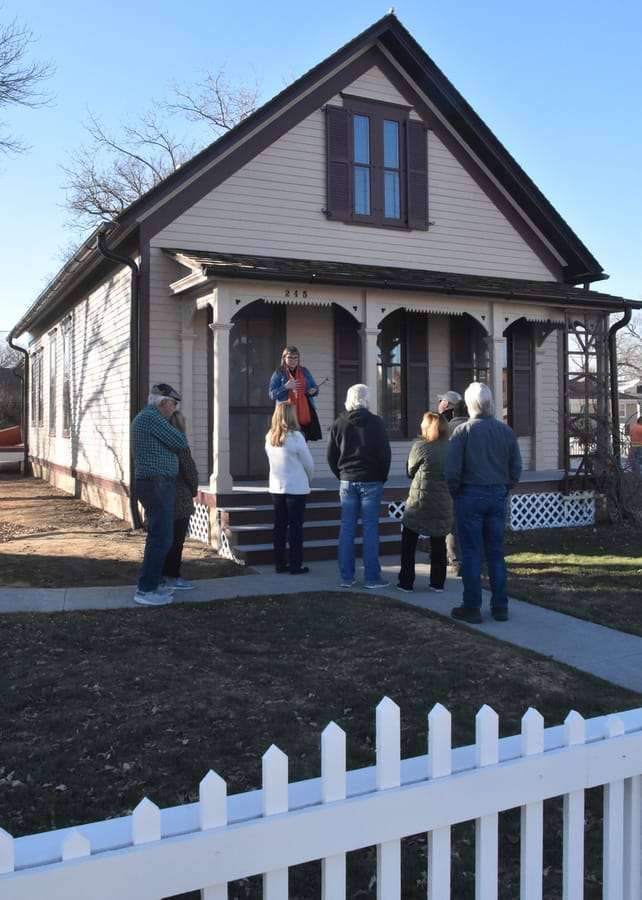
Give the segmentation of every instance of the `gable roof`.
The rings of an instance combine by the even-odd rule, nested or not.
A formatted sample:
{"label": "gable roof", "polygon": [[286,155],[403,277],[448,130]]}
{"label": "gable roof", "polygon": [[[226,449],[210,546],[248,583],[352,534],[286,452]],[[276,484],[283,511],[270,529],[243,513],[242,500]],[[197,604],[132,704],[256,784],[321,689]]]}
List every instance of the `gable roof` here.
{"label": "gable roof", "polygon": [[[387,75],[403,79],[405,86],[420,98],[443,136],[476,166],[476,172],[488,188],[498,187],[527,230],[565,262],[562,276],[567,285],[586,284],[607,278],[600,264],[503,146],[393,13],[389,13],[298,79],[224,135],[203,150],[136,201],[113,221],[117,228],[110,234],[110,248],[116,254],[130,253],[147,244],[152,236],[295,124],[374,63],[387,66]],[[77,251],[11,332],[14,336],[26,330],[44,310],[61,303],[65,296],[105,263],[95,245],[98,228]]]}

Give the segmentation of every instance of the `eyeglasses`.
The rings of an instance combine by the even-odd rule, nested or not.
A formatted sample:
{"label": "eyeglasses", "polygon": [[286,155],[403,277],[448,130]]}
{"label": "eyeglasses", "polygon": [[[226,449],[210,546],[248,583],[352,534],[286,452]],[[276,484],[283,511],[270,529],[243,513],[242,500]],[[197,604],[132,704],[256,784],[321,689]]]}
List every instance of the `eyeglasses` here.
{"label": "eyeglasses", "polygon": [[286,359],[299,359],[299,357],[298,355],[286,354]]}

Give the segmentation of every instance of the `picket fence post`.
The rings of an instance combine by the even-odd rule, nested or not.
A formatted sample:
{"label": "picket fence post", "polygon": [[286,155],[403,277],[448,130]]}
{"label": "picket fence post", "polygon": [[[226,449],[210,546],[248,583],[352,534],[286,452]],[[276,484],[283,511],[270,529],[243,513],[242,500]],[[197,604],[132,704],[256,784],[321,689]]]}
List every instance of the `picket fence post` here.
{"label": "picket fence post", "polygon": [[[564,795],[563,804],[563,894],[564,898],[582,897],[584,889],[584,821],[585,791],[581,789]],[[584,718],[574,710],[567,715],[564,723],[565,747],[584,745],[586,738],[586,727]]]}
{"label": "picket fence post", "polygon": [[[520,900],[541,900],[543,887],[542,878],[543,856],[543,801],[538,801],[521,806],[520,819],[521,828],[520,851]],[[522,757],[530,756],[542,753],[544,749],[544,719],[536,709],[529,708],[522,718],[521,745]]]}
{"label": "picket fence post", "polygon": [[[452,771],[452,718],[450,712],[438,702],[428,715],[428,779],[435,779],[449,776]],[[444,827],[429,831],[427,844],[428,864],[427,882],[428,886],[428,896],[432,898],[449,898],[451,890],[451,827]]]}
{"label": "picket fence post", "polygon": [[[344,731],[332,721],[323,731],[321,741],[321,803],[330,803],[345,799],[346,793],[346,736]],[[322,877],[321,900],[345,900],[346,888],[346,852],[322,858],[321,873]]]}
{"label": "picket fence post", "polygon": [[[498,812],[493,812],[476,819],[475,840],[476,900],[497,900],[498,854]],[[489,706],[485,704],[478,712],[476,718],[476,740],[475,747],[477,768],[496,765],[499,758],[499,723],[497,713]]]}
{"label": "picket fence post", "polygon": [[[376,715],[376,788],[380,791],[399,786],[401,774],[400,765],[400,708],[389,698],[385,697],[377,706]],[[401,839],[394,839],[377,845],[377,900],[401,900]]]}

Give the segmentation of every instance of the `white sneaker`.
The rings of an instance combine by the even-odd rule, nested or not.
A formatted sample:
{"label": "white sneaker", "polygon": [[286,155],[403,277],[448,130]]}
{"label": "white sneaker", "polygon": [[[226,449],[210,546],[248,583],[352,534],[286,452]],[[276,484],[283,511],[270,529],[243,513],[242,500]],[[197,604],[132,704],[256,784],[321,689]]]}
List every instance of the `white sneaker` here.
{"label": "white sneaker", "polygon": [[166,582],[160,582],[156,589],[156,592],[166,595],[172,596],[174,592],[174,587]]}
{"label": "white sneaker", "polygon": [[382,578],[381,577],[378,581],[374,582],[366,582],[363,586],[367,589],[372,589],[383,588],[389,586],[390,582],[389,582]]}
{"label": "white sneaker", "polygon": [[137,590],[134,596],[134,600],[137,604],[149,606],[161,606],[170,604],[174,601],[170,593],[158,591],[143,591]]}

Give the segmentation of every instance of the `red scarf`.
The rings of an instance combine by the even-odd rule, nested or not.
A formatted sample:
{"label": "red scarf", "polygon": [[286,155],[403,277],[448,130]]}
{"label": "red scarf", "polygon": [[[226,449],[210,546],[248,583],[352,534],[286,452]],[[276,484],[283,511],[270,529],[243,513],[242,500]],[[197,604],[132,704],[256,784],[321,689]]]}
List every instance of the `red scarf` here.
{"label": "red scarf", "polygon": [[305,393],[306,387],[305,377],[301,369],[298,365],[293,371],[286,366],[286,373],[297,380],[297,389],[288,391],[288,399],[295,407],[298,423],[302,426],[310,423],[311,418],[308,400]]}

